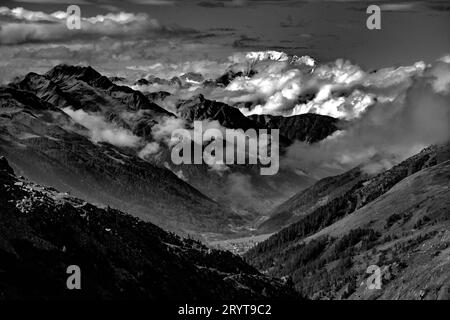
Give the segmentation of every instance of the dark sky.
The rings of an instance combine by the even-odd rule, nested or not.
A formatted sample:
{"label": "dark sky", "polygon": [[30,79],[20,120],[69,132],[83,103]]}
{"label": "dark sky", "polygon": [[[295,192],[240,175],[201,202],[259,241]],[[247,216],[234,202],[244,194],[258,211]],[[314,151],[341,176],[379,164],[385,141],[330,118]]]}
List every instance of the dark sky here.
{"label": "dark sky", "polygon": [[[188,53],[182,50],[167,51],[161,58],[181,61],[192,59],[224,59],[235,51],[276,50],[298,55],[309,55],[322,63],[340,58],[348,59],[366,70],[390,66],[409,65],[417,61],[431,62],[438,58],[450,53],[450,1],[418,1],[376,2],[382,6],[382,30],[367,30],[366,25],[367,14],[365,9],[373,1],[347,1],[343,0],[327,1],[314,0],[308,1],[272,1],[262,0],[246,1],[240,0],[218,1],[132,0],[124,1],[58,0],[22,0],[20,1],[2,1],[1,5],[10,8],[23,7],[28,10],[50,13],[57,11],[65,11],[69,4],[78,4],[81,8],[83,18],[111,12],[145,13],[151,18],[155,18],[163,25],[195,29],[198,33],[186,35],[185,40],[194,41],[199,48]],[[10,44],[8,49],[3,48],[2,56],[6,58],[14,46]],[[98,39],[91,39],[84,42],[96,45],[104,40]],[[29,48],[33,43],[21,43]],[[14,52],[10,57],[16,57],[18,52]],[[177,34],[178,38],[184,38],[183,34]],[[126,41],[128,37],[124,36],[121,40]],[[160,35],[161,39],[167,35]]]}

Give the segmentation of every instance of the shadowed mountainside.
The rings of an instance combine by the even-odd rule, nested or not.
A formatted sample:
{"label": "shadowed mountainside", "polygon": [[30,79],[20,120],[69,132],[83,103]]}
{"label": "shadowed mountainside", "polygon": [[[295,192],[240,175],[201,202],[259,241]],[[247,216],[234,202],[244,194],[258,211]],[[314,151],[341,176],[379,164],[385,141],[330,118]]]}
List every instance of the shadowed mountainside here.
{"label": "shadowed mountainside", "polygon": [[[5,158],[0,156],[0,247],[0,299],[163,299],[218,300],[241,299],[299,299],[295,292],[281,281],[264,276],[240,258],[228,252],[212,250],[193,240],[182,239],[151,224],[110,208],[100,208],[51,188],[35,184],[17,177]],[[81,270],[81,290],[66,290],[67,275],[66,270],[69,265],[78,265]]]}
{"label": "shadowed mountainside", "polygon": [[253,115],[248,117],[263,127],[280,130],[280,135],[288,139],[292,142],[296,141],[301,141],[309,143],[314,143],[322,140],[331,135],[338,130],[340,125],[344,123],[343,121],[332,117],[317,114],[313,114],[305,114],[287,117],[266,115]]}

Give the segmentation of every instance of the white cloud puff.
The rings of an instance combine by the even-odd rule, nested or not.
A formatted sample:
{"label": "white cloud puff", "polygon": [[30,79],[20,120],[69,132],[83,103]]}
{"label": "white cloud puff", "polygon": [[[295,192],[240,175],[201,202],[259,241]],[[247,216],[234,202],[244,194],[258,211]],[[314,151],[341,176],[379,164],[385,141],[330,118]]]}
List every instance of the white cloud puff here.
{"label": "white cloud puff", "polygon": [[364,113],[345,130],[339,131],[319,143],[311,145],[298,142],[290,148],[287,155],[281,163],[288,167],[301,169],[318,178],[339,173],[361,164],[365,164],[364,168],[369,172],[385,169],[398,162],[418,152],[423,148],[432,144],[446,142],[450,137],[450,95],[446,94],[437,94],[432,75],[435,71],[431,69],[426,69],[423,77],[416,77],[406,92],[392,101],[375,104]]}
{"label": "white cloud puff", "polygon": [[438,93],[443,94],[450,94],[450,60],[446,63],[443,59],[431,68],[430,72],[429,72],[432,78],[432,86],[434,90]]}
{"label": "white cloud puff", "polygon": [[63,111],[69,115],[74,121],[80,124],[89,130],[90,138],[94,143],[101,142],[106,142],[119,147],[137,147],[140,142],[140,138],[136,136],[130,131],[105,121],[103,116],[88,113],[83,110],[74,110],[70,108],[64,108]]}
{"label": "white cloud puff", "polygon": [[156,154],[160,151],[160,147],[159,143],[155,142],[151,142],[151,143],[146,144],[144,148],[138,153],[138,156],[143,159],[144,159],[149,156]]}
{"label": "white cloud puff", "polygon": [[7,17],[14,19],[13,21],[7,21],[0,24],[0,44],[14,44],[32,42],[65,41],[68,39],[81,39],[106,36],[111,37],[125,37],[130,38],[142,36],[147,37],[155,33],[162,32],[182,32],[186,30],[163,26],[155,19],[150,18],[147,14],[143,13],[136,14],[123,12],[113,13],[109,13],[92,17],[81,17],[81,29],[77,30],[69,30],[66,25],[67,12],[59,11],[49,14],[37,11],[31,11],[21,8],[10,9],[6,7],[0,7],[0,16]]}
{"label": "white cloud puff", "polygon": [[[245,58],[257,60],[251,67],[258,73],[251,77],[238,77],[229,84],[224,93],[223,101],[232,104],[240,102],[255,102],[250,109],[240,108],[245,115],[256,114],[267,114],[289,116],[307,113],[316,113],[349,120],[360,117],[375,101],[392,101],[405,92],[411,84],[414,77],[422,75],[427,66],[424,62],[418,62],[410,66],[404,66],[396,68],[385,68],[372,72],[367,72],[348,61],[341,59],[325,64],[316,64],[313,70],[305,70],[290,62],[285,55],[268,52],[264,54],[256,52]],[[301,95],[310,95],[306,102]]]}

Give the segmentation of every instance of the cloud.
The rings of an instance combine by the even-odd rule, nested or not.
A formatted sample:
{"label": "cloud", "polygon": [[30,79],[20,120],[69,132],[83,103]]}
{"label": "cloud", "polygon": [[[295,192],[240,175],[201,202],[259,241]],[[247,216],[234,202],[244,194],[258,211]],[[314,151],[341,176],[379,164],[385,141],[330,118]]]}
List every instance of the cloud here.
{"label": "cloud", "polygon": [[174,77],[180,76],[187,73],[198,73],[203,75],[205,79],[214,79],[222,75],[224,71],[230,64],[230,62],[223,62],[206,59],[200,60],[188,61],[176,64],[174,63],[170,63],[158,62],[151,65],[129,66],[128,69],[142,71],[148,74],[145,76],[154,76],[167,79]]}
{"label": "cloud", "polygon": [[172,142],[171,140],[172,136],[172,132],[178,129],[184,129],[186,125],[185,121],[183,119],[171,117],[166,117],[161,121],[153,126],[152,131],[152,136],[156,141],[165,143],[167,146],[171,146]]}
{"label": "cloud", "polygon": [[153,19],[145,13],[138,13],[138,14],[122,12],[110,13],[89,17],[81,17],[81,30],[69,30],[66,25],[67,12],[59,11],[49,14],[37,11],[32,11],[21,8],[10,9],[5,7],[0,7],[0,16],[12,18],[16,19],[16,22],[8,22],[0,24],[0,44],[15,44],[33,42],[64,41],[78,39],[89,39],[102,37],[123,38],[131,39],[141,37],[148,38],[160,34],[173,35],[193,33],[195,31],[175,26],[163,26],[155,19]]}
{"label": "cloud", "polygon": [[[340,59],[328,63],[320,64],[308,56],[299,57],[276,51],[238,52],[221,62],[206,59],[181,63],[156,63],[152,65],[129,67],[135,70],[140,70],[152,75],[173,77],[188,72],[195,72],[205,75],[205,79],[216,78],[226,72],[242,72],[243,75],[235,77],[226,88],[197,85],[186,88],[176,88],[172,86],[151,85],[137,88],[141,90],[152,91],[164,90],[173,93],[172,97],[164,102],[166,108],[171,109],[178,98],[185,99],[200,92],[209,98],[238,106],[244,115],[265,114],[290,116],[308,113],[316,113],[349,120],[360,117],[368,108],[378,102],[392,101],[404,94],[411,84],[414,78],[422,75],[427,66],[424,62],[418,62],[409,66],[391,67],[368,72],[347,60]],[[438,77],[445,85],[445,74]]]}
{"label": "cloud", "polygon": [[427,1],[426,4],[427,7],[432,10],[441,11],[447,12],[450,11],[450,4],[448,3],[443,2],[439,1]]}
{"label": "cloud", "polygon": [[432,76],[432,86],[434,90],[438,93],[443,94],[450,94],[450,60],[447,56],[447,60],[442,58],[430,71],[430,75]]}
{"label": "cloud", "polygon": [[252,183],[250,175],[235,172],[228,175],[226,182],[226,196],[227,202],[233,205],[242,206],[242,204],[250,204],[254,203],[258,195],[254,185]]}
{"label": "cloud", "polygon": [[417,3],[411,2],[406,2],[404,3],[388,3],[382,4],[380,5],[380,9],[383,11],[409,11],[413,10],[417,8]]}
{"label": "cloud", "polygon": [[[152,128],[152,134],[149,140],[134,135],[131,131],[120,126],[114,123],[108,122],[102,115],[85,112],[83,109],[75,110],[68,107],[63,109],[75,122],[88,129],[90,140],[95,143],[102,142],[106,142],[118,147],[126,147],[135,149],[138,157],[145,159],[149,157],[153,157],[161,151],[169,149],[174,142],[172,139],[172,133],[177,129],[185,128],[185,120],[173,117],[165,117],[160,119]],[[143,115],[141,111],[136,113],[130,112],[123,112],[120,116],[125,122],[134,121]]]}
{"label": "cloud", "polygon": [[249,1],[245,0],[204,0],[206,1],[201,1],[196,4],[199,6],[209,8],[214,8],[233,7],[242,7],[247,5]]}
{"label": "cloud", "polygon": [[[168,77],[168,74],[179,75],[192,71],[198,71],[208,77],[214,78],[223,72],[230,63],[227,60],[227,50],[221,46],[194,42],[187,36],[186,38],[161,36],[153,39],[124,39],[104,37],[94,41],[80,39],[67,42],[57,42],[24,44],[7,46],[0,46],[0,55],[4,58],[0,62],[0,81],[9,81],[16,76],[23,75],[31,71],[39,73],[45,72],[56,65],[61,63],[73,65],[78,64],[93,66],[106,76],[118,76],[126,78],[132,84],[137,80],[151,74],[164,78]],[[206,55],[199,60],[199,53],[208,51],[213,50],[218,52],[210,56]],[[172,92],[167,88],[147,88],[151,91],[157,91],[162,90]],[[160,67],[152,70],[147,67],[160,64]]]}
{"label": "cloud", "polygon": [[154,155],[160,151],[160,147],[159,143],[155,142],[153,142],[146,144],[146,145],[138,154],[139,157],[143,159],[144,159],[149,156]]}
{"label": "cloud", "polygon": [[423,148],[432,144],[446,142],[450,137],[450,97],[448,91],[435,91],[436,79],[433,75],[439,70],[443,70],[444,66],[436,65],[425,70],[422,76],[416,76],[403,94],[396,97],[393,101],[379,102],[370,107],[344,131],[339,131],[321,142],[313,145],[298,142],[289,149],[286,156],[281,162],[282,167],[297,168],[304,170],[318,178],[342,172],[363,163],[366,171],[371,172],[387,168],[418,152]]}
{"label": "cloud", "polygon": [[74,121],[80,124],[89,130],[90,138],[94,143],[102,142],[106,142],[119,147],[137,147],[140,142],[140,138],[136,136],[128,130],[115,125],[106,121],[103,116],[88,113],[80,109],[75,111],[70,108],[64,108],[63,111],[69,115]]}
{"label": "cloud", "polygon": [[413,65],[395,68],[385,68],[372,72],[367,72],[348,61],[341,59],[326,64],[317,64],[311,57],[291,57],[282,52],[267,51],[248,53],[243,57],[238,55],[233,58],[239,62],[243,60],[251,61],[251,68],[257,73],[252,77],[238,77],[229,84],[224,95],[223,101],[232,104],[247,102],[251,102],[250,107],[241,107],[241,111],[246,115],[255,114],[266,114],[290,116],[306,113],[316,113],[349,120],[358,117],[378,100],[391,101],[408,88],[413,78],[421,74],[427,66],[424,62],[418,62]]}
{"label": "cloud", "polygon": [[60,11],[49,14],[39,11],[33,11],[27,10],[21,7],[13,8],[15,9],[10,9],[6,7],[0,7],[0,15],[6,17],[10,17],[14,18],[18,21],[30,21],[34,22],[38,21],[43,22],[57,22],[60,18],[57,17],[63,12]]}
{"label": "cloud", "polygon": [[[142,138],[135,135],[130,131],[111,122],[107,122],[103,116],[86,112],[82,109],[74,110],[69,107],[63,109],[73,120],[84,127],[89,130],[89,136],[92,142],[96,143],[101,142],[106,142],[118,147],[127,147],[136,149],[138,157],[145,159],[150,156],[154,156],[163,149],[163,145],[170,148],[172,143],[171,136],[173,131],[177,129],[184,128],[185,124],[184,120],[172,117],[162,118],[159,123],[155,124],[152,128],[152,138],[154,141],[147,142]],[[141,113],[132,113],[129,112],[121,114],[121,118],[127,121],[135,119]]]}
{"label": "cloud", "polygon": [[67,4],[89,4],[93,1],[77,0],[14,0],[14,2],[25,3],[29,3],[48,4],[58,4],[62,3]]}
{"label": "cloud", "polygon": [[259,43],[260,42],[260,38],[256,37],[250,37],[246,35],[241,35],[239,38],[233,41],[232,46],[234,48],[238,48],[242,49],[245,48],[249,48],[253,47]]}
{"label": "cloud", "polygon": [[442,61],[442,62],[450,64],[450,55],[446,55],[442,57],[437,61]]}
{"label": "cloud", "polygon": [[225,7],[224,3],[219,1],[202,1],[197,3],[197,5],[201,7],[212,8],[220,8]]}
{"label": "cloud", "polygon": [[[384,68],[373,71],[366,71],[351,62],[340,59],[329,63],[321,64],[305,58],[294,59],[289,55],[274,52],[244,53],[233,55],[221,62],[208,59],[174,64],[163,62],[156,64],[142,65],[139,71],[145,74],[164,74],[177,75],[191,71],[213,75],[222,74],[225,70],[246,71],[253,69],[253,73],[236,77],[227,87],[208,87],[196,86],[193,92],[190,88],[176,91],[167,99],[173,103],[201,92],[207,97],[233,104],[237,102],[254,102],[253,106],[243,112],[279,114],[287,116],[311,112],[329,115],[350,120],[347,127],[321,142],[312,145],[296,142],[281,161],[283,168],[305,171],[316,178],[339,173],[362,163],[366,171],[372,173],[392,165],[417,152],[425,146],[444,141],[449,138],[450,66],[447,55],[430,65],[420,62],[407,66]],[[137,142],[142,157],[159,153],[161,148],[172,147],[171,134],[176,129],[190,127],[183,120],[171,117],[165,119],[152,128],[153,141]],[[216,121],[204,121],[203,130],[213,128],[224,132],[224,128]],[[211,166],[211,170],[221,173],[229,168],[222,166]],[[113,139],[104,136],[101,130],[96,130],[95,139]],[[307,99],[302,100],[307,94],[311,94]]]}
{"label": "cloud", "polygon": [[320,89],[315,99],[304,104],[298,104],[292,109],[290,115],[296,115],[308,113],[314,113],[348,120],[359,117],[366,109],[374,103],[374,96],[370,94],[366,94],[358,90],[353,91],[348,97],[340,97],[336,98],[332,97],[330,86],[325,86]]}
{"label": "cloud", "polygon": [[130,0],[131,2],[142,5],[159,6],[171,6],[177,3],[177,1],[165,0]]}
{"label": "cloud", "polygon": [[274,114],[281,110],[288,105],[293,103],[300,94],[301,90],[302,77],[300,71],[296,69],[284,70],[285,65],[284,61],[277,64],[271,64],[264,72],[260,72],[255,76],[251,78],[240,77],[235,79],[228,85],[227,90],[241,93],[240,97],[231,99],[232,101],[237,102],[253,100],[253,101],[264,100],[265,104],[261,107],[261,111],[265,113]]}

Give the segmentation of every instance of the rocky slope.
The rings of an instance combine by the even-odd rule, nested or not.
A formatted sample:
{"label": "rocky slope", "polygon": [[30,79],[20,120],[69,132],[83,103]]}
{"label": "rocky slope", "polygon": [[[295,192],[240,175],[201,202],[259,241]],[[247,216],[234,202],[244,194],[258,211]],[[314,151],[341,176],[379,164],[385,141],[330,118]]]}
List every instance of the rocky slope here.
{"label": "rocky slope", "polygon": [[166,168],[159,168],[137,157],[135,151],[125,148],[119,148],[107,143],[96,143],[92,142],[86,129],[76,123],[59,108],[28,91],[19,90],[11,87],[0,88],[0,154],[8,156],[12,164],[19,173],[39,183],[50,185],[71,193],[94,203],[107,204],[126,211],[141,218],[178,231],[205,231],[226,232],[230,230],[229,226],[241,222],[241,218],[232,212],[223,209],[216,203],[180,179]]}
{"label": "rocky slope", "polygon": [[[0,157],[0,299],[51,299],[181,299],[198,300],[261,299],[297,299],[295,292],[281,281],[261,275],[258,271],[245,263],[242,259],[227,252],[212,250],[193,240],[182,239],[153,225],[111,208],[100,208],[49,187],[38,185],[17,177],[5,158]],[[78,265],[81,271],[81,290],[68,290],[66,286],[67,268],[71,265]]]}
{"label": "rocky slope", "polygon": [[[386,299],[448,299],[448,288],[450,284],[450,249],[449,218],[450,144],[428,148],[390,169],[375,176],[360,180],[345,192],[308,213],[302,215],[298,221],[259,244],[246,254],[246,259],[259,269],[271,275],[290,276],[301,293],[310,298],[319,299],[373,298]],[[366,284],[366,268],[371,265],[377,265],[382,271],[382,290],[369,290]],[[300,202],[300,209],[305,204]]]}
{"label": "rocky slope", "polygon": [[44,75],[39,75],[34,73],[30,73],[23,79],[13,85],[18,89],[29,91],[34,93],[39,97],[48,102],[61,108],[67,107],[71,107],[76,110],[81,108],[85,111],[90,111],[94,112],[107,109],[111,112],[116,111],[126,111],[146,110],[155,115],[171,115],[167,111],[155,104],[149,101],[141,92],[133,90],[126,86],[120,86],[113,83],[113,82],[90,67],[62,65],[58,65],[49,71]]}
{"label": "rocky slope", "polygon": [[224,127],[232,129],[243,129],[243,130],[264,128],[243,115],[239,110],[224,103],[219,102],[206,99],[203,95],[200,94],[189,99],[181,102],[177,105],[177,112],[179,116],[188,121],[191,122],[195,120],[199,121],[204,120],[216,120]]}
{"label": "rocky slope", "polygon": [[304,114],[300,115],[287,117],[266,115],[253,115],[249,117],[251,119],[261,126],[273,129],[279,129],[282,136],[288,139],[292,142],[297,141],[301,141],[309,143],[314,143],[322,140],[329,136],[339,129],[339,120],[332,117],[315,114]]}

